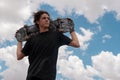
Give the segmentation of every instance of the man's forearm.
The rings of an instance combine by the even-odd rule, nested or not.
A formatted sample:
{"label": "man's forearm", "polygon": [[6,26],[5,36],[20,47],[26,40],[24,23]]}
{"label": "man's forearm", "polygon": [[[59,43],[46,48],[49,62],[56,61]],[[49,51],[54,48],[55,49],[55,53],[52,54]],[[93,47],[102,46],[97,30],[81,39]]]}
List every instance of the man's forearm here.
{"label": "man's forearm", "polygon": [[72,42],[71,41],[70,45],[76,47],[80,47],[80,46],[76,33],[74,31],[69,34],[71,34]]}
{"label": "man's forearm", "polygon": [[17,45],[17,52],[21,51],[22,49],[22,42],[18,42]]}
{"label": "man's forearm", "polygon": [[17,47],[17,59],[19,60],[23,58],[24,56],[22,52],[21,53],[22,47],[22,42],[18,42]]}

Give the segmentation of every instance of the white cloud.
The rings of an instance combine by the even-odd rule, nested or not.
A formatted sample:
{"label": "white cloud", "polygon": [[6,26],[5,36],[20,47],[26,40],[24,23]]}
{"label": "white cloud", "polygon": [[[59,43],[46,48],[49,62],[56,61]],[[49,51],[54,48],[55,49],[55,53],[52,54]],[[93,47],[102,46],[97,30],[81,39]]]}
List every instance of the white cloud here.
{"label": "white cloud", "polygon": [[[118,56],[113,55],[113,53],[108,51],[100,51],[102,52],[95,56],[92,56],[92,66],[90,65],[86,65],[86,69],[84,66],[85,66],[82,61],[81,59],[76,56],[71,54],[71,55],[68,56],[68,58],[63,58],[58,60],[58,73],[67,78],[71,80],[95,80],[92,78],[96,76],[98,77],[105,80],[119,80],[120,78],[120,54],[116,55]],[[65,49],[64,50],[67,52]]]}
{"label": "white cloud", "polygon": [[108,34],[106,34],[101,38],[103,39],[102,42],[105,43],[106,41],[107,40],[112,38],[112,36]]}
{"label": "white cloud", "polygon": [[81,60],[76,56],[72,56],[72,55],[67,58],[69,59],[61,59],[58,61],[58,65],[59,67],[58,73],[62,74],[65,78],[66,77],[71,80],[93,80],[92,77],[90,77],[88,73],[84,67],[84,65],[82,61],[83,60]]}
{"label": "white cloud", "polygon": [[106,34],[103,36],[103,39],[111,39],[112,37],[110,35]]}
{"label": "white cloud", "polygon": [[39,5],[40,5],[41,1],[39,0],[32,1],[30,0],[0,0],[0,26],[1,24],[0,29],[1,27],[0,32],[0,42],[2,42],[6,40],[12,40],[14,39],[14,35],[16,31],[17,30],[25,24],[25,21],[29,19],[33,12],[37,10]]}
{"label": "white cloud", "polygon": [[99,26],[97,27],[99,32],[103,31],[102,30],[101,26]]}
{"label": "white cloud", "polygon": [[90,22],[95,22],[100,16],[104,15],[105,11],[115,11],[117,14],[117,19],[120,19],[120,8],[119,10],[120,4],[119,6],[120,1],[118,0],[113,0],[115,1],[111,0],[107,1],[108,0],[96,0],[98,1],[94,0],[88,0],[90,1],[86,0],[74,0],[76,1],[70,0],[59,0],[55,1],[51,0],[44,0],[44,2],[54,7],[58,12],[59,13],[63,15],[64,15],[66,11],[68,13],[66,14],[71,14],[73,10],[75,13],[82,15],[81,14],[85,16]]}
{"label": "white cloud", "polygon": [[0,66],[0,70],[2,70],[2,66]]}
{"label": "white cloud", "polygon": [[8,68],[2,72],[0,74],[3,78],[5,80],[25,80],[27,74],[28,62],[26,58],[20,61],[17,61],[16,56],[16,46],[15,45],[13,46],[9,46],[5,48],[1,48],[0,51],[0,60],[6,61],[5,62],[5,64]]}
{"label": "white cloud", "polygon": [[106,51],[102,51],[101,53],[97,55],[92,57],[93,67],[95,71],[96,69],[97,75],[97,76],[101,77],[105,80],[119,80],[120,78],[120,63],[119,65],[120,61],[120,54],[119,54],[116,56],[112,54],[114,53]]}
{"label": "white cloud", "polygon": [[67,50],[68,46],[64,45],[66,46],[61,46],[59,49],[59,53],[58,51],[59,55],[58,58],[61,59],[67,59],[69,56],[70,55],[74,52],[71,50],[72,51]]}
{"label": "white cloud", "polygon": [[75,34],[77,34],[80,45],[81,50],[85,50],[84,51],[88,48],[89,44],[89,41],[93,38],[91,37],[95,34],[88,29],[84,29],[83,27],[80,27],[80,29],[83,35],[82,35],[78,33]]}
{"label": "white cloud", "polygon": [[[57,66],[58,64],[58,73],[67,78],[70,80],[93,80],[92,77],[88,76],[89,75],[84,67],[84,65],[81,59],[80,60],[77,56],[73,56],[73,54],[71,53],[74,53],[67,50],[68,47],[66,46],[64,46],[60,48],[59,51],[59,57],[61,57],[63,58],[59,58],[58,61]],[[66,56],[64,57],[62,56]]]}
{"label": "white cloud", "polygon": [[[6,40],[12,40],[14,39],[14,35],[15,31],[25,24],[25,21],[29,19],[33,12],[36,11],[41,4],[45,4],[45,3],[50,5],[50,6],[54,7],[55,10],[58,11],[59,14],[64,15],[65,15],[67,11],[67,13],[68,15],[74,12],[79,15],[83,15],[91,22],[95,22],[100,16],[104,15],[105,11],[115,11],[117,14],[117,19],[120,19],[120,8],[119,10],[120,4],[119,6],[120,1],[118,0],[108,0],[110,1],[104,0],[88,0],[90,1],[84,0],[75,0],[77,1],[69,0],[59,0],[55,1],[51,0],[0,0],[0,23],[1,27],[0,34],[0,42]],[[9,29],[6,29],[7,28]]]}
{"label": "white cloud", "polygon": [[57,64],[58,68],[58,71],[56,71],[64,77],[69,79],[70,80],[93,80],[90,74],[89,74],[85,68],[83,63],[82,60],[78,57],[74,55],[73,56],[73,51],[68,50],[68,47],[66,46],[62,46],[59,50],[59,56]]}

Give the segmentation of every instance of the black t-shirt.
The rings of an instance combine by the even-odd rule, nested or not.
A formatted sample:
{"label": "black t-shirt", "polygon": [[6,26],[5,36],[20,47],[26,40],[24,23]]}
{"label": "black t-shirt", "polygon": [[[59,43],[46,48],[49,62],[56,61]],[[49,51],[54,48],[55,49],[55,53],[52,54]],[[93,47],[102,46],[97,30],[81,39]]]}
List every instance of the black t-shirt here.
{"label": "black t-shirt", "polygon": [[63,45],[68,45],[71,41],[71,39],[59,32],[52,32],[48,31],[46,32],[36,34],[38,35],[33,36],[29,39],[28,40],[25,45],[23,49],[22,48],[22,52],[26,55],[24,56],[28,56],[30,66],[29,64],[29,66],[27,78],[27,80],[32,80],[31,78],[35,77],[41,80],[55,80],[56,74],[56,65],[58,53],[58,48]]}

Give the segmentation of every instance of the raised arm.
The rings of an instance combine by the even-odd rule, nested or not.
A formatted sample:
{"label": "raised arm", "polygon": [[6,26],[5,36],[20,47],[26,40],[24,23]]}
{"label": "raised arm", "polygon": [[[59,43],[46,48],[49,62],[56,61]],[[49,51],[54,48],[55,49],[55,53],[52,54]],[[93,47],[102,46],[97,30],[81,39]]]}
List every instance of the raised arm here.
{"label": "raised arm", "polygon": [[23,54],[21,50],[22,50],[22,42],[18,42],[17,47],[17,60],[21,60],[25,55]]}
{"label": "raised arm", "polygon": [[80,45],[77,37],[75,32],[73,31],[70,33],[72,40],[69,45],[70,46],[76,47],[76,48],[80,47]]}

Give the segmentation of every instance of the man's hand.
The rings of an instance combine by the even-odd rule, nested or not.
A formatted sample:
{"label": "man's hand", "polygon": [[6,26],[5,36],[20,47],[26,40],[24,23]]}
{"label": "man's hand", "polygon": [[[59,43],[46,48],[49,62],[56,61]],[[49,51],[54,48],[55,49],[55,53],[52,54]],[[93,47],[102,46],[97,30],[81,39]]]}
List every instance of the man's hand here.
{"label": "man's hand", "polygon": [[74,23],[72,19],[68,18],[66,19],[68,19],[70,23],[69,22],[70,26],[70,32],[71,34],[74,30]]}

